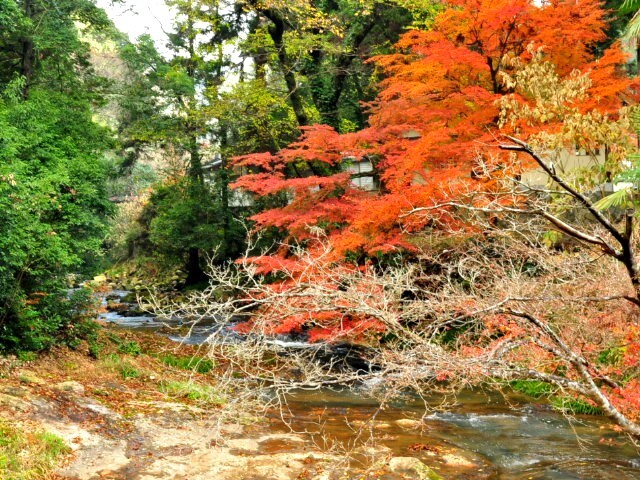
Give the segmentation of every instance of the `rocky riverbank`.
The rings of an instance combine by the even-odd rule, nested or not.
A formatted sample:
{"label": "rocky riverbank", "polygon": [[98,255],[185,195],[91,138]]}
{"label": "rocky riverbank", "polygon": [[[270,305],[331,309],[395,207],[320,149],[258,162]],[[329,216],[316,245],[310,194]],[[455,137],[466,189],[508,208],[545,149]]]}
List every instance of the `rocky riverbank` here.
{"label": "rocky riverbank", "polygon": [[[70,449],[52,471],[42,472],[40,478],[91,480],[212,479],[313,479],[322,480],[352,478],[440,478],[416,458],[381,456],[369,472],[352,466],[340,455],[321,449],[307,436],[287,431],[276,417],[268,420],[249,409],[236,409],[231,413],[225,408],[228,392],[219,390],[216,359],[210,359],[195,347],[175,344],[157,335],[123,331],[107,327],[101,334],[102,351],[95,360],[85,351],[55,350],[42,357],[28,361],[3,357],[0,368],[0,421],[25,431],[46,431],[59,437]],[[18,472],[2,471],[0,464],[0,478],[23,479]]]}

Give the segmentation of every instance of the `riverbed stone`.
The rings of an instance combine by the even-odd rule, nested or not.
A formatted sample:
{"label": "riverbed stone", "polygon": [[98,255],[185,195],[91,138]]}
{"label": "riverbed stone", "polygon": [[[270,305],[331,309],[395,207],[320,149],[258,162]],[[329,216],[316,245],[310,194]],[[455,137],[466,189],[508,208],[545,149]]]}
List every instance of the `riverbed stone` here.
{"label": "riverbed stone", "polygon": [[384,422],[378,422],[380,423],[376,423],[374,427],[377,430],[386,430],[391,428],[392,427],[391,424]]}
{"label": "riverbed stone", "polygon": [[451,466],[469,468],[477,467],[476,463],[473,462],[468,459],[461,456],[449,453],[450,454],[445,454],[440,457],[445,461],[447,465]]}
{"label": "riverbed stone", "polygon": [[258,441],[253,439],[242,438],[244,439],[233,439],[227,441],[227,446],[230,450],[239,452],[240,454],[256,453],[260,450],[260,445]]}
{"label": "riverbed stone", "polygon": [[20,387],[10,386],[0,387],[0,393],[14,397],[23,398],[27,396],[29,392],[28,388]]}
{"label": "riverbed stone", "polygon": [[422,421],[411,419],[404,418],[406,419],[400,419],[395,421],[396,425],[404,429],[413,429],[413,430],[421,428],[423,425]]}
{"label": "riverbed stone", "polygon": [[65,381],[67,382],[62,382],[55,385],[55,388],[62,391],[79,395],[84,395],[85,389],[83,385],[76,381]]}
{"label": "riverbed stone", "polygon": [[2,393],[0,393],[0,410],[4,410],[6,409],[21,412],[28,412],[31,408],[30,403],[20,398]]}
{"label": "riverbed stone", "polygon": [[412,478],[423,480],[442,480],[442,477],[418,459],[414,457],[392,457],[389,462],[389,468],[391,472],[406,475],[412,475]]}

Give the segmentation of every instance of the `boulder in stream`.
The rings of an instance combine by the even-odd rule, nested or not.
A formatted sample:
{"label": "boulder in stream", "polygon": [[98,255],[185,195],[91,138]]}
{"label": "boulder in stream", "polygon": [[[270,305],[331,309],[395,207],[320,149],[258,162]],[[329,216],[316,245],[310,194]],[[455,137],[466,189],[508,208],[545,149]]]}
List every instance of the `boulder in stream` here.
{"label": "boulder in stream", "polygon": [[422,480],[442,480],[442,477],[418,459],[414,457],[393,457],[389,462],[389,468],[391,472],[406,475],[410,475],[414,478]]}
{"label": "boulder in stream", "polygon": [[404,419],[400,419],[395,421],[396,425],[404,429],[411,430],[415,430],[419,429],[423,426],[423,422],[417,420],[405,418]]}

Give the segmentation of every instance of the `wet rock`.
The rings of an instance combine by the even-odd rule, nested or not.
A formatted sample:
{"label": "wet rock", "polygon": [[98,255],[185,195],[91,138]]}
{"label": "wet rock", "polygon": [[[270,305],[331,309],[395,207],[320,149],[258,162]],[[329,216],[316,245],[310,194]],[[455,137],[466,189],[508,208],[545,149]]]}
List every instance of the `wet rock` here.
{"label": "wet rock", "polygon": [[392,427],[391,424],[384,422],[380,422],[382,423],[376,423],[374,427],[377,430],[384,430],[389,429]]}
{"label": "wet rock", "polygon": [[413,430],[421,428],[424,424],[420,421],[411,419],[400,419],[395,421],[395,424],[400,427],[404,429],[413,429]]}
{"label": "wet rock", "polygon": [[78,382],[74,381],[66,381],[68,382],[63,382],[55,385],[55,388],[62,391],[79,395],[83,395],[85,391],[84,386]]}
{"label": "wet rock", "polygon": [[357,449],[356,451],[360,454],[379,459],[391,454],[393,450],[389,447],[384,445],[377,445],[373,446],[364,446]]}
{"label": "wet rock", "polygon": [[389,468],[391,472],[406,475],[412,475],[412,478],[423,480],[442,480],[442,477],[415,457],[393,457],[389,462]]}
{"label": "wet rock", "polygon": [[274,453],[294,450],[302,448],[307,442],[300,436],[292,434],[272,434],[261,437],[258,441],[261,453]]}
{"label": "wet rock", "polygon": [[461,456],[452,454],[446,454],[441,457],[445,462],[448,466],[463,467],[469,468],[478,467],[475,463]]}

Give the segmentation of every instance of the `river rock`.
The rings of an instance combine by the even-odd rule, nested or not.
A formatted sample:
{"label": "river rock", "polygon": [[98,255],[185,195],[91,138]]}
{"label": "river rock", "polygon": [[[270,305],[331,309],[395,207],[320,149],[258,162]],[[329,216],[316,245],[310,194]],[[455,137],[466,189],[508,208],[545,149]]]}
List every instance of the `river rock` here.
{"label": "river rock", "polygon": [[257,440],[253,439],[248,439],[233,439],[227,441],[227,446],[230,450],[234,450],[239,452],[243,454],[256,453],[260,450],[260,445]]}
{"label": "river rock", "polygon": [[20,412],[27,412],[32,408],[29,402],[17,397],[1,393],[0,394],[0,410],[5,410],[7,409]]}
{"label": "river rock", "polygon": [[395,424],[400,427],[404,429],[411,429],[415,430],[420,428],[424,425],[421,421],[410,419],[400,419],[395,421]]}
{"label": "river rock", "polygon": [[6,387],[4,387],[0,388],[0,393],[2,393],[10,396],[19,398],[23,398],[27,396],[29,392],[29,390],[23,387],[4,386]]}
{"label": "river rock", "polygon": [[377,430],[386,430],[391,428],[391,424],[384,422],[379,422],[381,423],[376,423],[374,427]]}
{"label": "river rock", "polygon": [[83,385],[76,381],[66,381],[68,382],[63,382],[56,385],[55,388],[62,391],[71,393],[79,395],[84,395],[85,389]]}
{"label": "river rock", "polygon": [[452,454],[445,454],[441,458],[445,461],[447,465],[451,466],[460,467],[464,467],[468,468],[477,467],[475,463],[461,456]]}
{"label": "river rock", "polygon": [[331,474],[328,472],[323,472],[313,477],[312,480],[332,480]]}
{"label": "river rock", "polygon": [[412,475],[412,478],[423,480],[442,480],[442,477],[415,457],[393,457],[389,462],[389,468],[391,472],[406,475]]}
{"label": "river rock", "polygon": [[357,449],[356,448],[356,452],[363,455],[371,457],[381,458],[387,456],[391,456],[392,450],[391,448],[385,445],[374,445],[372,446],[364,446]]}
{"label": "river rock", "polygon": [[106,282],[107,281],[107,277],[104,275],[98,275],[94,277],[93,278],[92,283],[97,284],[102,284]]}

